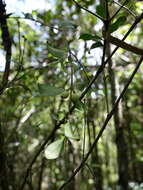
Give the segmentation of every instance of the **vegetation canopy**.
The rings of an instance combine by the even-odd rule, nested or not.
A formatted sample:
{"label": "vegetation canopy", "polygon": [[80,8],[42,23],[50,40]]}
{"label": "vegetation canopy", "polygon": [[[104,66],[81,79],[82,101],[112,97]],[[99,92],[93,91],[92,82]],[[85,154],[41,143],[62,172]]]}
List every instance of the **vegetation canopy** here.
{"label": "vegetation canopy", "polygon": [[[54,0],[45,0],[45,5],[49,4],[50,8],[41,7],[39,0],[39,8],[30,12],[8,12],[7,9],[9,5],[8,1],[0,0],[0,111],[0,190],[114,190],[139,190],[143,189],[143,110],[143,40],[143,1],[127,0]],[[27,2],[22,0],[23,4]]]}

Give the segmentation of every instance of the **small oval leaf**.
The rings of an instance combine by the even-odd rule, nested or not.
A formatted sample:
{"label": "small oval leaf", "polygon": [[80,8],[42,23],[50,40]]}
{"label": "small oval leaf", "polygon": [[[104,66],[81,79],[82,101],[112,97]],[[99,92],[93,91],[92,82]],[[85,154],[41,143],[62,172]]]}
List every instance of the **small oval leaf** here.
{"label": "small oval leaf", "polygon": [[62,139],[54,141],[54,142],[47,146],[47,148],[45,150],[45,157],[48,159],[54,159],[58,158],[61,152],[63,146],[64,138],[62,138]]}
{"label": "small oval leaf", "polygon": [[98,48],[99,47],[103,47],[103,44],[99,41],[97,42],[92,44],[91,48],[90,49]]}
{"label": "small oval leaf", "polygon": [[94,41],[102,39],[97,35],[93,35],[86,33],[82,33],[84,34],[81,34],[79,39],[82,39],[86,41],[89,40],[94,40]]}
{"label": "small oval leaf", "polygon": [[43,84],[38,84],[39,92],[40,92],[40,96],[56,96],[64,92],[64,89],[55,87],[53,86],[51,86]]}
{"label": "small oval leaf", "polygon": [[65,50],[58,49],[53,47],[48,44],[47,48],[50,53],[55,57],[59,58],[64,59],[67,57],[67,51]]}
{"label": "small oval leaf", "polygon": [[61,21],[59,24],[59,28],[61,29],[68,30],[72,30],[72,31],[76,30],[77,26],[78,25],[74,24],[74,22],[66,20],[67,21]]}
{"label": "small oval leaf", "polygon": [[126,22],[127,17],[125,16],[120,16],[115,22],[111,24],[109,28],[109,32],[111,33],[115,31]]}
{"label": "small oval leaf", "polygon": [[80,140],[80,138],[78,136],[74,135],[74,134],[70,126],[65,126],[65,128],[64,132],[66,137],[70,139],[76,140]]}
{"label": "small oval leaf", "polygon": [[105,11],[104,7],[101,5],[97,5],[96,8],[96,13],[103,18],[105,18],[106,15],[104,14],[106,14]]}

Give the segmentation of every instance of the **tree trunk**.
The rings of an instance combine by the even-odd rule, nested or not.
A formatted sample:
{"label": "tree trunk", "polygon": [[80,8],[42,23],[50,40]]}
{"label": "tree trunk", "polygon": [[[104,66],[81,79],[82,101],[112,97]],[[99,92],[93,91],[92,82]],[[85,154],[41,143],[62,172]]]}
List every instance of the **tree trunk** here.
{"label": "tree trunk", "polygon": [[[91,156],[91,163],[94,164],[96,163],[97,166],[95,168],[93,172],[95,177],[94,182],[95,180],[95,189],[98,190],[103,190],[103,179],[101,165],[102,164],[99,156],[98,150],[98,146],[96,145],[94,150]],[[92,121],[93,132],[94,138],[94,140],[96,136],[95,131],[96,126],[95,125],[94,121]]]}
{"label": "tree trunk", "polygon": [[[74,170],[75,163],[73,162],[75,162],[74,157],[74,153],[73,148],[70,142],[68,144],[67,154],[65,156],[65,170],[64,172],[65,176],[65,180],[66,180],[70,177]],[[75,177],[65,188],[65,190],[75,190]]]}
{"label": "tree trunk", "polygon": [[0,122],[0,190],[9,190],[8,182],[7,167],[6,158],[6,154],[4,144],[4,136],[1,124]]}
{"label": "tree trunk", "polygon": [[[117,152],[118,170],[119,179],[118,184],[121,189],[122,190],[128,190],[128,165],[127,148],[127,144],[125,140],[125,127],[121,118],[120,117],[119,111],[119,107],[115,110],[114,115],[114,122],[116,134],[116,140]],[[109,77],[111,89],[111,96],[112,108],[114,105],[117,97],[117,93],[115,79],[115,75],[114,71],[112,67],[113,66],[111,58],[110,60],[108,66]],[[108,57],[111,53],[110,52],[110,46],[108,43],[107,50],[107,55]]]}

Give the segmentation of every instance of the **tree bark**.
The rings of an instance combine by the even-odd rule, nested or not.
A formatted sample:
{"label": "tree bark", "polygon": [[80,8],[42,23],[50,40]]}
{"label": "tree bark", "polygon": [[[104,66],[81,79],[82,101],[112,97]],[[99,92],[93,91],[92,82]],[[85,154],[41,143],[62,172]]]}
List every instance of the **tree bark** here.
{"label": "tree bark", "polygon": [[[94,182],[95,180],[95,189],[98,190],[103,190],[103,179],[101,165],[102,164],[100,159],[98,150],[98,146],[96,144],[95,149],[91,156],[91,160],[92,164],[95,164],[95,162],[97,166],[95,168],[93,172],[95,177]],[[96,127],[94,121],[92,121],[93,132],[94,138],[96,137],[95,130]]]}
{"label": "tree bark", "polygon": [[0,124],[0,190],[9,190],[8,179],[7,170],[6,155],[4,144],[4,135],[2,129],[1,122]]}
{"label": "tree bark", "polygon": [[[127,144],[125,140],[125,127],[123,124],[123,122],[120,117],[119,110],[119,106],[118,109],[115,110],[114,117],[114,122],[116,134],[116,140],[117,152],[118,170],[118,174],[119,178],[118,183],[119,187],[123,190],[128,190],[128,163],[127,148]],[[108,65],[108,67],[109,77],[111,89],[111,96],[112,108],[114,105],[117,97],[117,93],[115,79],[115,74],[113,68],[112,69],[113,64],[111,58]],[[107,55],[108,57],[111,53],[110,52],[110,45],[108,42],[107,47]]]}

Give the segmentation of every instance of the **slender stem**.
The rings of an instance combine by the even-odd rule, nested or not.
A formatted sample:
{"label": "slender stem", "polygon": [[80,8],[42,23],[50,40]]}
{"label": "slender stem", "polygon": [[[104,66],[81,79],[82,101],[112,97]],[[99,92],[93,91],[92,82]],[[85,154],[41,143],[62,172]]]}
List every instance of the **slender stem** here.
{"label": "slender stem", "polygon": [[128,1],[129,0],[125,0],[123,3],[116,12],[110,19],[110,21],[112,21],[120,11]]}
{"label": "slender stem", "polygon": [[98,14],[94,13],[81,5],[77,2],[74,0],[72,0],[76,5],[78,7],[81,9],[82,9],[89,13],[98,18],[102,21],[104,22],[104,19],[100,16]]}
{"label": "slender stem", "polygon": [[136,18],[137,17],[136,14],[129,9],[118,2],[113,0],[114,3],[121,7],[122,7],[127,11],[133,16]]}

